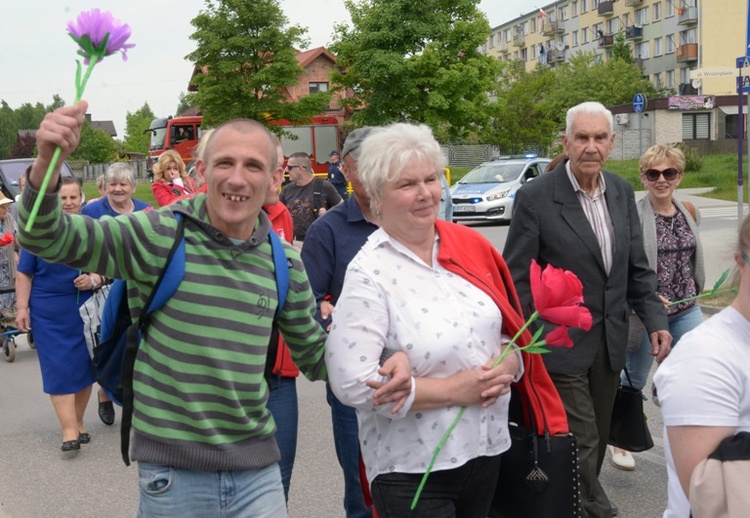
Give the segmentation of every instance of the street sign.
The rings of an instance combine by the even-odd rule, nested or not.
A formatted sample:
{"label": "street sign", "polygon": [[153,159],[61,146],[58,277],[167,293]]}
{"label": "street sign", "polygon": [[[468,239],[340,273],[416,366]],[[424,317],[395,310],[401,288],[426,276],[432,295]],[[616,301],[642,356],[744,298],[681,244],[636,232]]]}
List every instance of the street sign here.
{"label": "street sign", "polygon": [[636,113],[642,113],[647,103],[647,99],[645,95],[641,93],[636,93],[633,99],[633,108]]}
{"label": "street sign", "polygon": [[746,56],[743,56],[736,58],[736,68],[739,69],[746,68],[750,68],[750,57]]}

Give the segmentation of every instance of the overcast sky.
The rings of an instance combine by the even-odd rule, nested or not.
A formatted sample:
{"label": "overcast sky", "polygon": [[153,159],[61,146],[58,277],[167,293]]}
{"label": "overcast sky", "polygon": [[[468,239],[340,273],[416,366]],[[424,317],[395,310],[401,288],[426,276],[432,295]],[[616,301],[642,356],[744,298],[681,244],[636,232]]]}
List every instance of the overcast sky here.
{"label": "overcast sky", "polygon": [[[90,103],[89,110],[94,120],[114,120],[119,139],[124,137],[126,113],[138,110],[146,101],[157,116],[166,116],[174,114],[180,92],[186,92],[193,66],[183,58],[196,47],[189,36],[194,30],[190,22],[205,5],[203,0],[130,0],[126,1],[98,0],[0,0],[0,61],[2,68],[0,75],[0,98],[16,109],[25,102],[51,104],[53,94],[59,94],[68,104],[75,99],[74,77],[77,45],[67,36],[66,24],[82,11],[97,7],[112,12],[115,17],[132,27],[131,41],[137,45],[128,53],[129,59],[126,63],[118,56],[111,56],[97,65],[88,83],[84,96]],[[290,23],[307,27],[311,48],[328,44],[332,38],[334,23],[350,21],[343,0],[279,0]],[[521,15],[538,9],[539,5],[527,0],[481,0],[480,8],[487,13],[490,24],[494,27]]]}

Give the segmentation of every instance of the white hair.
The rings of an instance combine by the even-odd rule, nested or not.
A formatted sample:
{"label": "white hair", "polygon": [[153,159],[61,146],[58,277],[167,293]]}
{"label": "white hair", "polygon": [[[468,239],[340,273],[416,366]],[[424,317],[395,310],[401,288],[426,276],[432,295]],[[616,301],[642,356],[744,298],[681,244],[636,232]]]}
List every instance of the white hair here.
{"label": "white hair", "polygon": [[566,115],[566,128],[565,133],[570,139],[572,136],[573,124],[577,116],[583,114],[593,116],[603,116],[606,118],[608,126],[608,132],[611,136],[614,127],[613,114],[605,106],[598,102],[591,101],[581,103],[569,109]]}

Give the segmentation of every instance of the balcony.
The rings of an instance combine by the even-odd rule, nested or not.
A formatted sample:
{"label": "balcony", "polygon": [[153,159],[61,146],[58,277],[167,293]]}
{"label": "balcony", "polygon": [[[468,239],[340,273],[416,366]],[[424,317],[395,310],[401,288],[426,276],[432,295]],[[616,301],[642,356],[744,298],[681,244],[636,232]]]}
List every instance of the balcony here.
{"label": "balcony", "polygon": [[699,15],[697,7],[679,7],[678,10],[678,25],[692,25],[697,24]]}
{"label": "balcony", "polygon": [[507,54],[509,51],[508,44],[509,43],[504,40],[502,40],[498,45],[497,47],[500,54]]}
{"label": "balcony", "polygon": [[626,39],[631,40],[638,40],[642,39],[643,35],[643,29],[640,27],[631,26],[626,28],[625,33]]}
{"label": "balcony", "polygon": [[524,35],[522,34],[516,34],[514,35],[513,36],[513,46],[516,47],[520,48],[525,47],[525,42]]}
{"label": "balcony", "polygon": [[614,42],[614,35],[603,35],[598,38],[600,48],[607,48],[612,46]]}
{"label": "balcony", "polygon": [[542,34],[545,36],[552,36],[556,34],[564,32],[564,29],[560,23],[555,20],[550,21],[544,21],[542,25]]}
{"label": "balcony", "polygon": [[686,62],[697,61],[698,57],[698,53],[699,47],[698,43],[689,43],[678,46],[676,50],[676,58],[678,62]]}
{"label": "balcony", "polygon": [[642,4],[643,2],[643,0],[625,0],[625,6],[628,7],[637,6]]}
{"label": "balcony", "polygon": [[550,64],[564,62],[565,60],[564,54],[564,50],[561,50],[553,48],[548,50],[547,61]]}
{"label": "balcony", "polygon": [[613,1],[601,1],[598,6],[598,16],[613,16]]}
{"label": "balcony", "polygon": [[679,95],[698,95],[698,89],[694,87],[691,83],[680,83],[678,89]]}

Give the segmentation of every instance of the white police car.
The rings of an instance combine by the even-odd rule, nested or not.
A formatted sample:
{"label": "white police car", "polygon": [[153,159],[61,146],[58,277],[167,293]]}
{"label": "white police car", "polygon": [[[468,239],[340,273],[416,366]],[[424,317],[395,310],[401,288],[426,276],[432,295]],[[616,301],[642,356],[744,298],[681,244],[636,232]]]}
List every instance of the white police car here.
{"label": "white police car", "polygon": [[533,154],[494,157],[471,171],[458,182],[451,187],[454,221],[472,220],[499,221],[510,221],[516,192],[524,183],[542,174],[552,159],[540,158]]}

